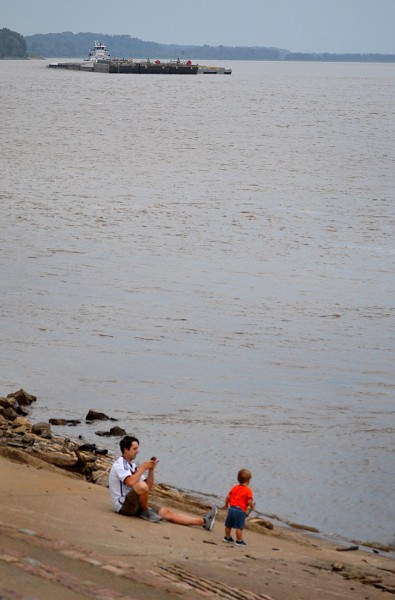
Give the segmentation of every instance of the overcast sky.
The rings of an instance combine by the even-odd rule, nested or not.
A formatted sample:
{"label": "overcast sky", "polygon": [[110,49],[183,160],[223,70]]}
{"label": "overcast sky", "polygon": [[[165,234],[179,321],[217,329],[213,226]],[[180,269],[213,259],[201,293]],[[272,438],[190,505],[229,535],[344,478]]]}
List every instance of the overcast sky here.
{"label": "overcast sky", "polygon": [[147,41],[166,43],[201,45],[252,46],[272,46],[293,51],[346,53],[395,53],[395,0],[189,0],[40,0],[0,0],[0,28],[6,27],[25,35],[66,31],[111,34],[126,34]]}

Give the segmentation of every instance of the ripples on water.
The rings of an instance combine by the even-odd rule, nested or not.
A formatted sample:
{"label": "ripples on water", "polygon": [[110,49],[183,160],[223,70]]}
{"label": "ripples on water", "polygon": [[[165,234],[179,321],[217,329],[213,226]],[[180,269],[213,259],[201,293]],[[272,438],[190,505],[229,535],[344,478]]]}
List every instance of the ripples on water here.
{"label": "ripples on water", "polygon": [[[232,77],[118,76],[48,70],[45,62],[0,62],[2,101],[0,107],[3,151],[0,160],[2,315],[1,394],[23,387],[40,398],[33,418],[83,418],[90,407],[105,411],[142,439],[142,458],[154,453],[161,458],[157,477],[180,487],[224,497],[242,465],[251,468],[258,510],[346,537],[393,543],[394,523],[394,283],[393,206],[394,64],[333,64],[232,63]],[[101,444],[96,425],[66,431]],[[116,440],[107,446],[116,453]]]}

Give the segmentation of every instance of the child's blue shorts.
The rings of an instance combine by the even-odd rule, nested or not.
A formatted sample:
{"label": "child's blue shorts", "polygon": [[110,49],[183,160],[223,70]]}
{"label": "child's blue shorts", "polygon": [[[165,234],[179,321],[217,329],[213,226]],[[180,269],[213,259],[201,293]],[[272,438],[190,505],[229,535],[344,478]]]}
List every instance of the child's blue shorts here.
{"label": "child's blue shorts", "polygon": [[225,522],[225,527],[229,528],[240,529],[244,529],[245,525],[246,513],[241,508],[237,507],[229,507],[228,510]]}

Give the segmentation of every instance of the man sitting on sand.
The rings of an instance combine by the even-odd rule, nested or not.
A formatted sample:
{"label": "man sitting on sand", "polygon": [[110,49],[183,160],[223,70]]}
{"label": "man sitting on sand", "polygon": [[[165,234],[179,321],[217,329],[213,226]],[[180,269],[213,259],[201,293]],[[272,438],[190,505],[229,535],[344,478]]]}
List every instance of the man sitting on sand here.
{"label": "man sitting on sand", "polygon": [[178,524],[192,526],[201,526],[209,531],[213,530],[217,511],[215,506],[204,516],[194,516],[179,512],[167,507],[155,507],[149,506],[149,494],[154,482],[154,471],[159,459],[154,457],[138,466],[133,462],[139,452],[139,440],[132,436],[125,436],[120,442],[121,456],[112,465],[109,477],[109,487],[113,510],[121,515],[130,516],[138,516],[148,521],[157,523],[162,519]]}

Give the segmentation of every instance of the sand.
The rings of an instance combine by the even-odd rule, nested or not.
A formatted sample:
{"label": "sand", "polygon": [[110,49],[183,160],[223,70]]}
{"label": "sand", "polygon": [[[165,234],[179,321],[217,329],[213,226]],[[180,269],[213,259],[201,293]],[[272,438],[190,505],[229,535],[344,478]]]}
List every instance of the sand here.
{"label": "sand", "polygon": [[[108,599],[189,599],[208,598],[294,600],[364,599],[369,600],[393,598],[395,591],[395,560],[388,553],[370,549],[344,550],[349,547],[331,542],[314,535],[275,526],[272,531],[251,523],[245,531],[246,548],[239,548],[222,542],[224,513],[220,511],[214,530],[210,533],[199,527],[185,527],[165,522],[154,524],[138,518],[124,517],[111,512],[108,489],[40,461],[27,458],[26,453],[4,447],[0,451],[0,600],[24,598],[50,600],[91,598]],[[178,505],[188,512],[203,514],[203,507],[168,497],[168,504]]]}

